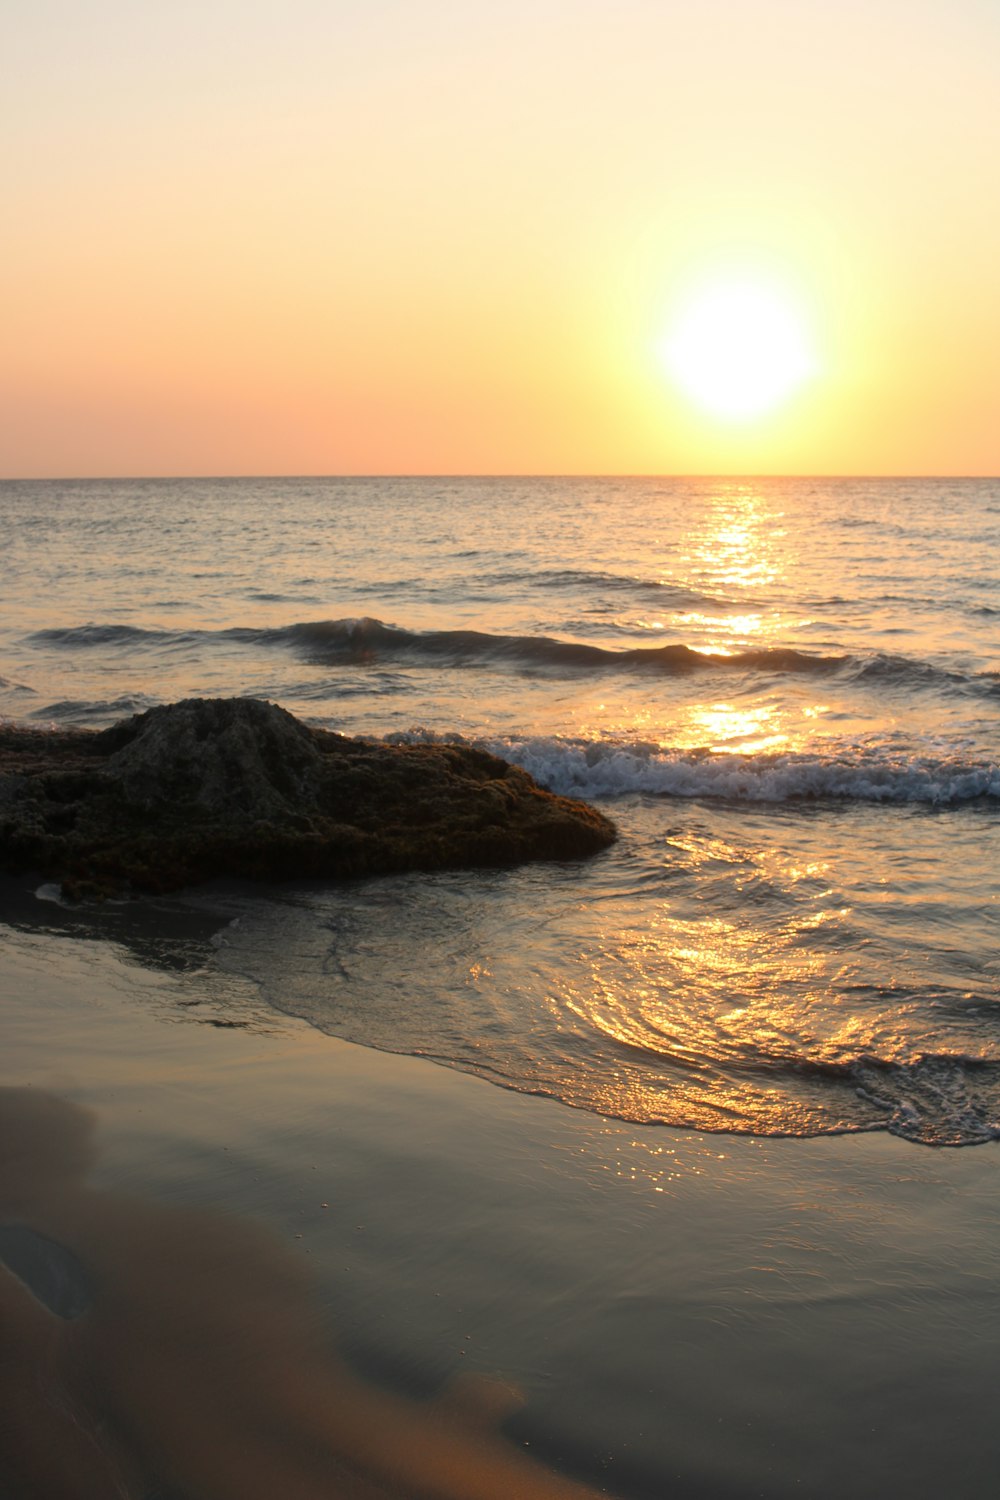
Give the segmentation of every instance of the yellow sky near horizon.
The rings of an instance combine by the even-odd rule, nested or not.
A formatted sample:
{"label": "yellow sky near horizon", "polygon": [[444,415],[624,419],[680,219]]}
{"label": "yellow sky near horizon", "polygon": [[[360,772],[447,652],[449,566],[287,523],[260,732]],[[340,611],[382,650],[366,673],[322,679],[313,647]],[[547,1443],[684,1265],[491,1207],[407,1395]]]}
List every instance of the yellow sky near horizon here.
{"label": "yellow sky near horizon", "polygon": [[[113,1],[33,0],[2,21],[5,215],[0,304],[0,474],[11,476],[218,473],[696,472],[997,474],[1000,470],[1000,113],[996,101],[1000,9],[988,0],[875,0],[831,6],[818,0],[515,0],[504,6],[424,0],[204,0],[151,9]],[[815,363],[811,378],[770,414],[740,421],[712,416],[669,378],[661,348],[693,285],[716,269],[763,272],[801,305]]]}

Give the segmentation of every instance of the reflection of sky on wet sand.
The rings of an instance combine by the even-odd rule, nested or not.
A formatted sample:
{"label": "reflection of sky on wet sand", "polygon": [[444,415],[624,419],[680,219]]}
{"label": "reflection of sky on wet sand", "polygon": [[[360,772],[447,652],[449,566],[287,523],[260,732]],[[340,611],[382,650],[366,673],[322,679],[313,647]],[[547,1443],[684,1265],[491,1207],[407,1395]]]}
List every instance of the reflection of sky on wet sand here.
{"label": "reflection of sky on wet sand", "polygon": [[307,1263],[265,1230],[240,1219],[89,1187],[83,1180],[93,1162],[92,1118],[79,1107],[35,1089],[0,1088],[0,1218],[12,1221],[0,1240],[0,1388],[5,1416],[0,1426],[0,1472],[46,1500],[101,1500],[145,1494],[150,1478],[167,1479],[173,1494],[211,1500],[401,1500],[410,1495],[427,1500],[589,1500],[596,1492],[550,1472],[495,1433],[496,1425],[521,1402],[517,1391],[497,1380],[462,1376],[435,1402],[414,1402],[370,1386],[352,1374],[325,1344]]}
{"label": "reflection of sky on wet sand", "polygon": [[[793,1493],[814,1482],[823,1500],[906,1492],[923,1497],[954,1493],[954,1451],[967,1455],[965,1493],[990,1494],[994,1448],[990,1342],[980,1336],[995,1301],[996,1195],[990,1192],[991,1151],[925,1152],[883,1136],[787,1142],[630,1126],[513,1094],[422,1062],[345,1046],[290,1022],[283,1037],[167,1025],[145,1001],[151,975],[136,968],[129,996],[111,948],[67,943],[60,970],[52,969],[60,945],[49,939],[46,983],[9,984],[7,1074],[43,1082],[71,1070],[84,1097],[102,1101],[102,1180],[175,1205],[223,1203],[237,1214],[264,1218],[321,1273],[322,1311],[361,1369],[424,1400],[460,1366],[514,1373],[530,1397],[507,1431],[549,1462],[585,1468],[593,1485],[644,1500],[671,1494]],[[859,1350],[872,1379],[858,1379]]]}

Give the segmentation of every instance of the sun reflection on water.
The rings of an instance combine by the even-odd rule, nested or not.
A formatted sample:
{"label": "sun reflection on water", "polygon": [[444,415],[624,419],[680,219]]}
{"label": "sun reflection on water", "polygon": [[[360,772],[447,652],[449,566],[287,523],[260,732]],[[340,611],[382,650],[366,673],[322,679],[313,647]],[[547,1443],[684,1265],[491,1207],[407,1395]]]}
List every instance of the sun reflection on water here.
{"label": "sun reflection on water", "polygon": [[702,526],[692,537],[692,551],[685,559],[701,587],[747,590],[772,584],[782,571],[780,545],[786,534],[780,523],[782,515],[754,488],[744,483],[721,488]]}
{"label": "sun reflection on water", "polygon": [[723,629],[745,642],[764,633],[766,628],[764,615],[760,613],[728,614],[723,618],[697,611],[688,611],[674,616],[674,622],[686,627],[694,626],[700,631],[712,632]]}
{"label": "sun reflection on water", "polygon": [[761,705],[750,708],[740,708],[726,702],[694,706],[689,712],[680,744],[702,745],[716,753],[747,754],[787,747],[791,738],[786,727],[779,727],[778,710],[772,705]]}
{"label": "sun reflection on water", "polygon": [[[687,548],[655,575],[662,588],[683,593],[674,610],[619,620],[620,627],[678,642],[707,657],[723,659],[757,652],[760,671],[768,671],[768,651],[799,650],[800,632],[813,622],[785,606],[791,595],[790,574],[797,561],[790,553],[783,513],[754,484],[722,484],[687,540]],[[830,711],[824,703],[808,701],[809,676],[783,680],[781,692],[761,701],[757,694],[752,705],[739,702],[742,662],[731,681],[734,698],[703,702],[671,698],[669,722],[663,719],[663,693],[643,687],[644,704],[632,703],[615,721],[602,717],[599,733],[625,736],[666,734],[671,749],[733,755],[754,755],[800,751],[813,739],[815,721]],[[601,703],[599,713],[608,714],[608,707]]]}
{"label": "sun reflection on water", "polygon": [[749,645],[765,645],[777,637],[783,623],[781,612],[756,606],[763,603],[752,595],[778,591],[787,569],[783,545],[786,534],[780,512],[752,486],[740,484],[720,487],[700,526],[691,534],[689,550],[679,558],[679,571],[688,589],[716,603],[716,609],[688,609],[675,613],[671,624],[699,637],[700,648],[729,653]]}
{"label": "sun reflection on water", "polygon": [[[726,916],[682,909],[669,899],[646,911],[643,923],[606,933],[591,952],[587,982],[561,996],[562,1005],[608,1043],[607,1067],[587,1082],[599,1112],[634,1119],[668,1119],[678,1112],[698,1128],[773,1131],[777,1119],[788,1134],[849,1127],[819,1076],[873,1045],[849,1000],[862,981],[861,959],[849,944],[852,909],[838,902],[827,860],[794,858],[772,847],[734,844],[692,831],[675,833],[667,843],[671,856],[696,869],[703,892],[720,881],[738,895],[741,911]],[[801,1086],[792,1097],[781,1077],[790,1070],[802,1074]],[[877,1039],[891,1051],[891,1037]]]}

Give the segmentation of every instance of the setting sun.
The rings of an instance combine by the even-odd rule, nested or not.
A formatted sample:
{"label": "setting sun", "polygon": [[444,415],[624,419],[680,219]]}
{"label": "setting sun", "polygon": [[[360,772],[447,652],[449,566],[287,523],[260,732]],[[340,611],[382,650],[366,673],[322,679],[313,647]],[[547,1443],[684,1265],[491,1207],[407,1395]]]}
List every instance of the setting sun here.
{"label": "setting sun", "polygon": [[662,346],[663,359],[673,380],[698,406],[719,417],[739,421],[764,415],[792,395],[814,371],[816,361],[809,347],[804,320],[791,298],[764,280],[732,276],[706,281],[687,298]]}

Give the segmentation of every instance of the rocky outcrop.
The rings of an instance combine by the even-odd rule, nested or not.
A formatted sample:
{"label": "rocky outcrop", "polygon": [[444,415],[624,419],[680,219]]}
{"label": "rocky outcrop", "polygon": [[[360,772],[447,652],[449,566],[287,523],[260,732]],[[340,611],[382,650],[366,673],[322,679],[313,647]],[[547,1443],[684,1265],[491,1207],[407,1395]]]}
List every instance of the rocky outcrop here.
{"label": "rocky outcrop", "polygon": [[584,803],[548,794],[525,772],[483,751],[456,745],[388,745],[352,739],[307,726],[274,704],[248,699],[189,700],[159,707],[102,731],[44,732],[0,726],[0,868],[15,874],[31,871],[60,881],[69,896],[101,895],[130,888],[160,893],[223,875],[268,879],[359,876],[408,870],[511,865],[530,860],[585,858],[613,842],[614,824]]}

